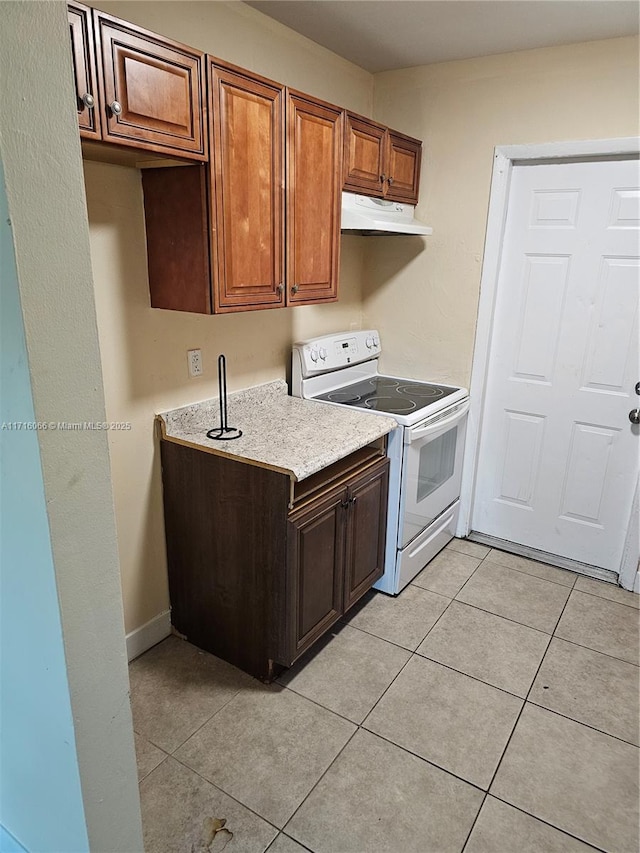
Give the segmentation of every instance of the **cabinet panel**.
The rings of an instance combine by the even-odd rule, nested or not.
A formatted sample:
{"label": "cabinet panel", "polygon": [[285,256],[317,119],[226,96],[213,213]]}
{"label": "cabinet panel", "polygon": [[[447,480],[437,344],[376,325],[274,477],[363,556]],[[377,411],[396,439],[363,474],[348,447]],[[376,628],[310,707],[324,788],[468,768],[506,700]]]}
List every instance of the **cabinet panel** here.
{"label": "cabinet panel", "polygon": [[284,304],[284,234],[283,87],[233,68],[210,64],[211,96],[210,110],[214,143],[214,179],[211,188],[211,209],[217,213],[213,239],[216,258],[215,312],[232,311],[263,307],[277,307]]}
{"label": "cabinet panel", "polygon": [[373,196],[382,196],[385,185],[384,180],[386,145],[386,127],[355,115],[347,113],[345,118],[344,163],[344,190],[360,192]]}
{"label": "cabinet panel", "polygon": [[274,662],[284,644],[282,627],[286,605],[284,590],[284,569],[286,557],[286,514],[289,480],[285,475],[164,440],[161,445],[164,512],[172,625],[191,642],[259,678],[271,680],[275,674]]}
{"label": "cabinet panel", "polygon": [[207,205],[208,183],[208,168],[206,164],[190,165],[142,170],[142,178],[151,307],[199,313],[212,313]]}
{"label": "cabinet panel", "polygon": [[388,161],[388,188],[384,197],[392,200],[415,204],[418,199],[422,143],[416,140],[394,132],[389,132]]}
{"label": "cabinet panel", "polygon": [[[70,3],[68,7],[68,15],[77,106],[79,131],[82,137],[89,139],[101,139],[99,98],[94,48],[92,10],[80,4]],[[94,106],[86,105],[93,102]]]}
{"label": "cabinet panel", "polygon": [[368,473],[353,481],[349,488],[349,522],[347,528],[345,571],[344,606],[345,611],[355,603],[383,574],[386,537],[386,527],[389,460],[384,458]]}
{"label": "cabinet panel", "polygon": [[342,174],[342,110],[296,93],[288,92],[288,186],[287,190],[288,234],[287,246],[288,252],[288,303],[292,305],[337,300],[340,240],[340,221]]}
{"label": "cabinet panel", "polygon": [[289,664],[307,648],[338,619],[342,612],[344,544],[344,516],[345,510],[342,501],[345,492],[339,492],[292,517],[289,521],[288,540],[289,557],[288,567],[290,659],[282,662]]}
{"label": "cabinet panel", "polygon": [[205,160],[205,132],[202,117],[205,106],[203,100],[203,54],[102,13],[95,12],[95,23],[99,70],[104,97],[103,136],[105,140]]}

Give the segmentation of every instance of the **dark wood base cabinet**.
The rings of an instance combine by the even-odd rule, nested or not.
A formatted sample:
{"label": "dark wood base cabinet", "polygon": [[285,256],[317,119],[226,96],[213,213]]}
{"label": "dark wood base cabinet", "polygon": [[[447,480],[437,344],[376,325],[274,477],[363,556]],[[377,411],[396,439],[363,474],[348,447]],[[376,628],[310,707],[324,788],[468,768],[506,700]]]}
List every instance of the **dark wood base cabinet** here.
{"label": "dark wood base cabinet", "polygon": [[379,445],[364,449],[291,488],[289,476],[164,440],[161,446],[169,583],[173,626],[185,639],[265,681],[271,681],[283,667],[288,667],[347,611],[383,574],[389,462]]}

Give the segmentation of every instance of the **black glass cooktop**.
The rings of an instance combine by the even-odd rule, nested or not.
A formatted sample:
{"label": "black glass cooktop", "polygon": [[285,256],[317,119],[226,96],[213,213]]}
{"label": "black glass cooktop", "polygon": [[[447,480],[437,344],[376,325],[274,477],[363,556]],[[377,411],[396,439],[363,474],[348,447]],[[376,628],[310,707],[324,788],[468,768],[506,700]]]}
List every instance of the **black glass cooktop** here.
{"label": "black glass cooktop", "polygon": [[421,409],[454,393],[458,389],[428,383],[407,381],[384,376],[376,376],[317,396],[316,399],[328,401],[345,405],[371,409],[391,414],[406,415]]}

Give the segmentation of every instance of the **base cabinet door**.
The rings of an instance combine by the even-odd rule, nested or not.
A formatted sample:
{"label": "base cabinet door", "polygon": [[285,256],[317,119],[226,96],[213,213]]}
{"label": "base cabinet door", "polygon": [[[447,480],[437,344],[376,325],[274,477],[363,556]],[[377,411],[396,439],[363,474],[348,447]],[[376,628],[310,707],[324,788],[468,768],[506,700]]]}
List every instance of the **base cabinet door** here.
{"label": "base cabinet door", "polygon": [[348,506],[348,517],[346,529],[344,592],[343,606],[345,612],[383,575],[386,538],[387,500],[388,490],[388,460],[384,459],[373,470],[352,482],[349,487],[347,500]]}
{"label": "base cabinet door", "polygon": [[288,627],[288,663],[293,662],[301,654],[340,617],[343,611],[344,516],[346,508],[343,491],[318,502],[314,502],[310,508],[290,516],[288,526],[288,565],[287,569]]}

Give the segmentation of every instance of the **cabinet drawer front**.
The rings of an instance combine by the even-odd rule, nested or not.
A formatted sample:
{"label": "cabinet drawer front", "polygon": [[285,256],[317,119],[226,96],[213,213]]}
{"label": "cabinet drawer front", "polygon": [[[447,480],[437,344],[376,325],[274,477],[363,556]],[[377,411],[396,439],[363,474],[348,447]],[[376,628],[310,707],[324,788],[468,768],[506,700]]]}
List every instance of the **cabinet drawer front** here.
{"label": "cabinet drawer front", "polygon": [[298,94],[288,94],[288,276],[288,300],[291,305],[312,302],[335,301],[337,297],[340,241],[340,223],[342,172],[342,111]]}
{"label": "cabinet drawer front", "polygon": [[[205,136],[203,126],[203,55],[97,12],[96,25],[100,67],[105,104],[103,136],[110,141],[201,159],[205,158]],[[117,116],[110,107],[115,101],[120,105],[121,111]]]}
{"label": "cabinet drawer front", "polygon": [[344,190],[362,192],[372,196],[382,196],[385,185],[382,180],[385,169],[385,155],[386,133],[385,127],[357,116],[347,113],[345,127],[344,164]]}
{"label": "cabinet drawer front", "polygon": [[389,137],[388,178],[390,180],[386,194],[387,199],[416,204],[418,199],[422,146],[421,142],[390,131]]}
{"label": "cabinet drawer front", "polygon": [[[100,106],[93,40],[92,10],[79,4],[70,4],[67,9],[70,34],[79,128],[82,138],[95,139],[101,139],[100,114]],[[91,96],[94,100],[94,107],[87,107],[82,98],[87,96]]]}
{"label": "cabinet drawer front", "polygon": [[284,238],[283,87],[250,75],[240,73],[212,64],[210,68],[211,94],[210,113],[212,117],[214,146],[213,150],[215,185],[212,189],[211,209],[216,211],[215,241],[217,253],[216,311],[235,310],[284,305]]}
{"label": "cabinet drawer front", "polygon": [[288,665],[301,654],[338,619],[342,612],[344,541],[344,511],[341,492],[303,512],[297,513],[288,524],[288,572],[287,589],[289,624],[288,660],[282,662]]}

